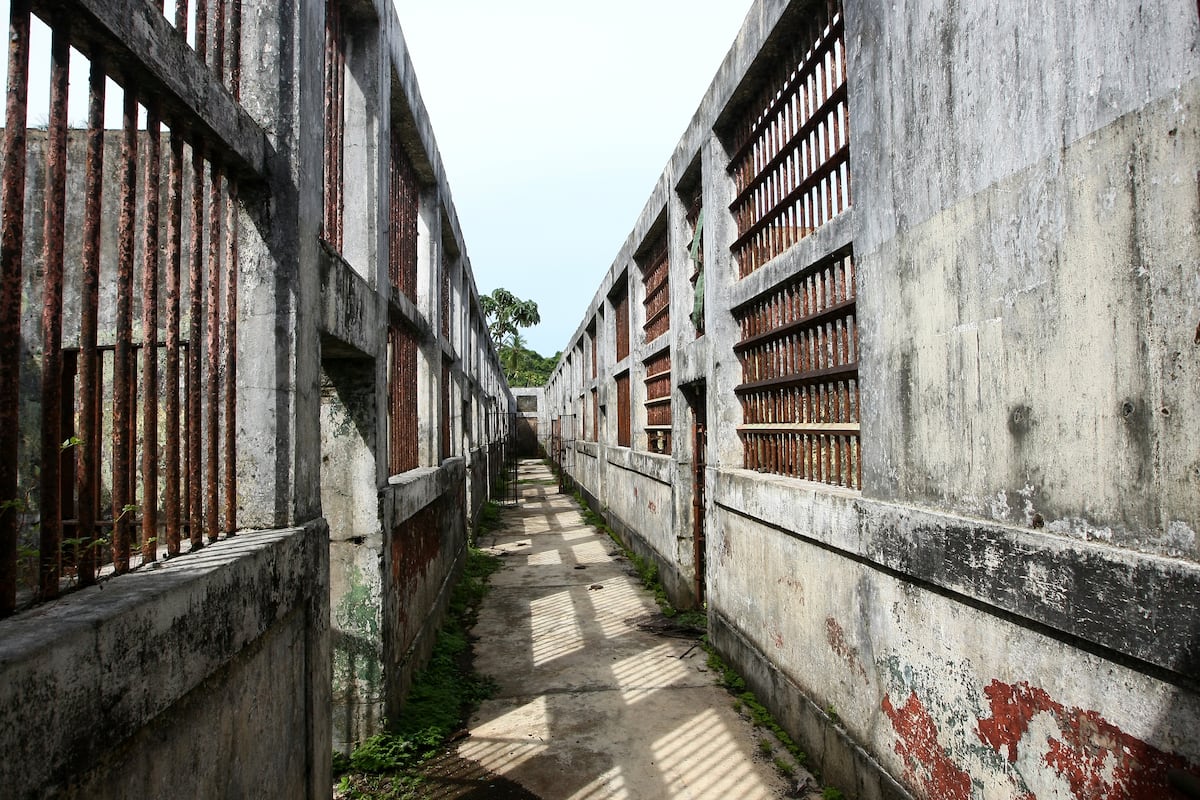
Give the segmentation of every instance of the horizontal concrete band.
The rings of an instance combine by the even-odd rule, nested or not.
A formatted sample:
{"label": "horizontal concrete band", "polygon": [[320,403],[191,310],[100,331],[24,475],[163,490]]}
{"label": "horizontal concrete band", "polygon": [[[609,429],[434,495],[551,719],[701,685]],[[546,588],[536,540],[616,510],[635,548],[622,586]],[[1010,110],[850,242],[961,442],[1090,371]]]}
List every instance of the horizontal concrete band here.
{"label": "horizontal concrete band", "polygon": [[0,716],[7,722],[3,737],[5,756],[0,762],[0,786],[46,787],[86,767],[173,705],[291,613],[308,611],[312,594],[326,592],[327,525],[319,519],[301,528],[247,533],[207,546],[203,550],[108,580],[0,623]]}
{"label": "horizontal concrete band", "polygon": [[913,800],[913,796],[907,791],[827,713],[806,695],[799,683],[777,666],[745,636],[737,624],[715,610],[710,610],[708,639],[714,647],[732,661],[749,686],[759,697],[782,698],[782,704],[776,712],[786,726],[798,732],[809,757],[822,766],[822,775],[829,784],[847,788],[856,797],[892,800]]}
{"label": "horizontal concrete band", "polygon": [[1014,621],[1102,648],[1104,657],[1133,659],[1158,668],[1160,680],[1191,687],[1200,671],[1200,638],[1192,627],[1200,616],[1200,565],[925,510],[864,499],[848,492],[810,488],[798,481],[737,470],[715,472],[713,499],[720,508],[896,574],[902,579],[923,584],[1011,615]]}
{"label": "horizontal concrete band", "polygon": [[462,457],[444,460],[441,466],[419,468],[389,478],[383,501],[389,505],[384,510],[385,518],[394,526],[407,520],[452,489],[457,489],[465,477],[466,462]]}
{"label": "horizontal concrete band", "polygon": [[596,447],[604,447],[606,461],[615,466],[641,475],[666,485],[671,485],[674,479],[674,462],[670,456],[652,454],[621,447],[606,447],[601,444]]}
{"label": "horizontal concrete band", "polygon": [[159,111],[173,127],[203,138],[207,155],[237,172],[243,181],[265,178],[268,146],[265,132],[235,100],[229,91],[156,7],[141,0],[33,0],[32,9],[41,16],[68,20],[82,50],[103,52],[109,66],[138,94],[140,102],[152,97],[159,101]]}

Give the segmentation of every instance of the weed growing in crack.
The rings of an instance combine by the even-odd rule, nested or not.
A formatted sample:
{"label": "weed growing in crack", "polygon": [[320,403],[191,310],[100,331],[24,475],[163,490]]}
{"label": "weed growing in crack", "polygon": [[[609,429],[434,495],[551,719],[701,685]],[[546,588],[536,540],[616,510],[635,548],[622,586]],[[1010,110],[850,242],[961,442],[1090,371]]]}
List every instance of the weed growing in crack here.
{"label": "weed growing in crack", "polygon": [[487,578],[503,565],[498,557],[470,548],[463,574],[452,595],[447,619],[439,633],[429,665],[415,678],[401,717],[388,725],[388,730],[364,741],[348,758],[339,753],[334,755],[334,775],[338,777],[337,796],[349,800],[406,800],[415,796],[421,782],[420,767],[427,760],[440,752],[453,734],[460,729],[471,710],[494,693],[496,685],[492,678],[476,674],[469,669],[469,642],[467,631],[474,621],[478,605],[487,592]]}

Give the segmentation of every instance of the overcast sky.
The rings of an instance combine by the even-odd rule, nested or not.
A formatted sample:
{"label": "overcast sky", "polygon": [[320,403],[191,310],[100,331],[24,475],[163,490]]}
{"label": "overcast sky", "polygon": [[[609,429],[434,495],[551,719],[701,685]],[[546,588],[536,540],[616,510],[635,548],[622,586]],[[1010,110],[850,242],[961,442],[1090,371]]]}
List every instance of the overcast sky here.
{"label": "overcast sky", "polygon": [[444,162],[480,293],[502,286],[539,304],[543,324],[526,332],[527,345],[546,356],[564,348],[636,219],[735,37],[750,6],[750,0],[506,0],[394,0]]}

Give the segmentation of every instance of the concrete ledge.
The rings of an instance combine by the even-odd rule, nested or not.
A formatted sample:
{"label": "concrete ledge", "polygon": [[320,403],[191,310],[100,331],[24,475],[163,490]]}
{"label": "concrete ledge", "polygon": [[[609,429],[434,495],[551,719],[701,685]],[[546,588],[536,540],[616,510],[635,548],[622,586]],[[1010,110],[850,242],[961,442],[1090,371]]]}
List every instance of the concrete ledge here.
{"label": "concrete ledge", "polygon": [[807,697],[796,684],[740,633],[736,626],[716,612],[710,611],[708,637],[710,643],[746,681],[748,687],[760,698],[772,698],[771,709],[777,720],[809,756],[810,762],[821,770],[823,783],[841,788],[848,796],[864,800],[913,800],[911,795],[899,784],[827,714]]}
{"label": "concrete ledge", "polygon": [[647,453],[626,448],[617,448],[607,447],[605,457],[608,463],[626,470],[634,472],[669,486],[674,482],[674,460],[669,456]]}
{"label": "concrete ledge", "polygon": [[854,217],[855,209],[851,207],[821,226],[811,234],[750,274],[734,283],[730,291],[729,307],[734,310],[781,284],[793,279],[802,270],[852,243],[854,234],[857,229]]}
{"label": "concrete ledge", "polygon": [[577,453],[594,458],[599,458],[601,445],[594,442],[588,442],[576,440],[575,447]]}
{"label": "concrete ledge", "polygon": [[246,533],[151,568],[116,577],[0,623],[0,718],[5,756],[0,762],[0,784],[20,797],[41,797],[47,788],[94,767],[104,755],[175,704],[297,609],[309,609],[310,597],[328,585],[328,531],[323,519],[298,529]]}
{"label": "concrete ledge", "polygon": [[452,488],[456,488],[464,480],[466,466],[463,458],[457,457],[445,460],[440,467],[424,467],[390,477],[382,501],[386,506],[383,510],[384,518],[391,520],[392,524],[402,523],[435,501]]}
{"label": "concrete ledge", "polygon": [[106,53],[109,64],[128,74],[139,88],[158,94],[162,101],[161,111],[171,127],[190,131],[207,139],[206,150],[219,150],[222,160],[245,178],[260,179],[265,176],[268,147],[265,133],[233,98],[230,93],[156,7],[137,0],[34,0],[33,9],[49,16],[65,14],[75,29]]}
{"label": "concrete ledge", "polygon": [[[381,338],[387,329],[380,318],[377,295],[366,280],[361,276],[343,259],[322,243],[319,249],[319,263],[321,283],[321,306],[320,331],[366,356],[373,356],[383,350]],[[338,355],[326,352],[322,355]]]}
{"label": "concrete ledge", "polygon": [[911,582],[917,582],[1010,615],[1015,624],[1046,627],[1049,634],[1068,638],[1073,645],[1101,651],[1104,657],[1135,660],[1154,670],[1160,680],[1192,688],[1200,671],[1200,631],[1193,629],[1200,616],[1200,565],[1059,537],[1051,534],[866,499],[845,490],[740,470],[716,472],[712,500],[722,508],[845,554]]}

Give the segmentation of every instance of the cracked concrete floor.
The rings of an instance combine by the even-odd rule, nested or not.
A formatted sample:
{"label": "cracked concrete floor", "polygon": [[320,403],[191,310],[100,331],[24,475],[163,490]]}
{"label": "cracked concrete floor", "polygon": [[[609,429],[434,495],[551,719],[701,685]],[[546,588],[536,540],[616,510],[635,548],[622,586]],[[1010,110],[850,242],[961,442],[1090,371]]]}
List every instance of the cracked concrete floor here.
{"label": "cracked concrete floor", "polygon": [[694,641],[639,630],[637,620],[657,613],[657,606],[609,539],[585,523],[573,499],[557,494],[552,475],[541,462],[525,461],[520,464],[521,506],[504,512],[504,527],[479,543],[504,556],[505,568],[495,574],[474,628],[476,669],[497,679],[499,690],[470,720],[470,735],[458,744],[458,756],[527,789],[544,800],[700,798],[780,798],[789,788],[761,752],[752,726],[734,711],[731,699],[705,665],[706,654]]}

